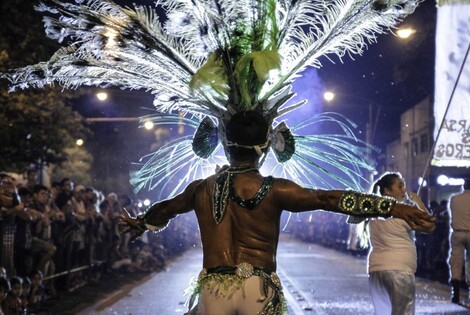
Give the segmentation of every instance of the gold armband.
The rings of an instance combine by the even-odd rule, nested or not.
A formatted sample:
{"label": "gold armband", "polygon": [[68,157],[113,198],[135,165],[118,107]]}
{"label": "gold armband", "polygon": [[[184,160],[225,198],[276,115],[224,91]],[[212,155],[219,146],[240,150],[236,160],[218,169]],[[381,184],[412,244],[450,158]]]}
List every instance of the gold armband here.
{"label": "gold armband", "polygon": [[353,191],[347,191],[342,194],[338,205],[340,209],[345,213],[351,215],[365,217],[372,217],[376,216],[387,217],[391,216],[391,211],[397,200],[389,197],[381,197],[374,195],[361,193]]}

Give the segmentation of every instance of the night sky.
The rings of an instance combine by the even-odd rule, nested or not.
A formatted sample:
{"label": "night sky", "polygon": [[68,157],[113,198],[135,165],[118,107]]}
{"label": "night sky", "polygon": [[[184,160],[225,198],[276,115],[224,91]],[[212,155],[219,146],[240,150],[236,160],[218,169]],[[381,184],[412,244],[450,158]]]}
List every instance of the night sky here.
{"label": "night sky", "polygon": [[401,39],[393,34],[379,35],[376,44],[371,44],[362,56],[355,56],[355,61],[348,57],[344,58],[343,63],[339,62],[333,64],[326,59],[323,63],[324,67],[318,71],[320,79],[325,89],[335,91],[337,98],[327,107],[331,109],[336,108],[358,123],[360,126],[364,126],[368,119],[369,104],[372,104],[373,118],[379,112],[377,123],[377,132],[374,136],[374,144],[379,146],[399,138],[399,116],[405,111],[428,96],[432,96],[434,87],[434,68],[436,13],[435,1],[428,1],[421,4],[413,15],[408,16],[399,26],[412,26],[417,32],[407,39]]}

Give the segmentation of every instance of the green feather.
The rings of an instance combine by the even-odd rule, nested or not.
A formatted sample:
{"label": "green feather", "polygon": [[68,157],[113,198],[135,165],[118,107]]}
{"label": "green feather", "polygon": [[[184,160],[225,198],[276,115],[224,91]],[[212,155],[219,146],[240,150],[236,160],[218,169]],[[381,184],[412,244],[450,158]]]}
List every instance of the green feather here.
{"label": "green feather", "polygon": [[[280,55],[277,51],[269,50],[257,51],[244,55],[237,63],[235,72],[240,89],[242,102],[242,105],[246,105],[250,106],[258,100],[253,99],[253,95],[258,95],[259,91],[263,85],[269,78],[269,73],[271,70],[280,69],[281,63]],[[253,69],[256,75],[256,79],[252,79],[251,81],[245,79],[246,76],[253,75],[251,69]],[[250,83],[257,83],[255,85],[250,86]]]}
{"label": "green feather", "polygon": [[264,51],[256,51],[243,56],[238,62],[236,68],[236,73],[241,73],[244,68],[252,64],[258,79],[262,85],[269,77],[269,73],[271,70],[280,69],[281,63],[280,55],[277,51],[269,50]]}
{"label": "green feather", "polygon": [[233,72],[235,79],[236,87],[231,87],[238,92],[239,105],[238,106],[240,110],[245,110],[254,109],[260,105],[258,101],[258,96],[264,85],[269,78],[269,71],[281,68],[281,58],[277,48],[277,40],[279,36],[279,32],[276,15],[276,9],[277,1],[273,0],[255,1],[256,12],[251,23],[242,27],[237,27],[236,35],[230,43],[231,52],[238,52],[235,58],[235,67]]}
{"label": "green feather", "polygon": [[216,92],[214,96],[218,96],[223,98],[227,97],[229,91],[229,87],[227,81],[227,77],[221,60],[213,53],[211,53],[207,61],[203,65],[192,77],[189,85],[192,91],[199,90],[204,93],[205,91],[209,92],[214,91]]}

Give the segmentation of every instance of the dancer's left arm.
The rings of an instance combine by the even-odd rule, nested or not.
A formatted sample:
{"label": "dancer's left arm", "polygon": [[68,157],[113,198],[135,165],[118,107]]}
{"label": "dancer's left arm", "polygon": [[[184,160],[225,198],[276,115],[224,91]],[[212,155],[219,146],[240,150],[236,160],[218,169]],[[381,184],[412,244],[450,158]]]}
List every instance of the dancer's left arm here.
{"label": "dancer's left arm", "polygon": [[149,207],[146,211],[136,217],[132,217],[125,209],[123,215],[121,216],[119,225],[123,228],[123,233],[134,231],[135,233],[133,239],[137,238],[143,234],[147,230],[158,232],[164,230],[172,219],[176,217],[177,215],[191,211],[194,207],[195,195],[196,189],[202,180],[197,180],[190,183],[182,193],[172,198],[155,203]]}

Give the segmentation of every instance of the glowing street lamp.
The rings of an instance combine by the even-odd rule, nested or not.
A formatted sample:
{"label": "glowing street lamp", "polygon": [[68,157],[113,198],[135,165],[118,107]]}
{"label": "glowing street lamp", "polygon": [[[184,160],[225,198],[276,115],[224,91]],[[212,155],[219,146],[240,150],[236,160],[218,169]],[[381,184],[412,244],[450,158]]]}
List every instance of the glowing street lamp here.
{"label": "glowing street lamp", "polygon": [[335,93],[334,93],[330,91],[326,91],[323,95],[324,99],[328,102],[331,102],[335,97]]}
{"label": "glowing street lamp", "polygon": [[84,144],[84,140],[82,139],[77,139],[76,142],[77,147],[78,146],[82,146]]}
{"label": "glowing street lamp", "polygon": [[396,33],[398,37],[403,38],[401,39],[406,39],[408,38],[416,32],[416,30],[412,28],[408,27],[404,28],[402,28],[398,29]]}
{"label": "glowing street lamp", "polygon": [[144,124],[144,128],[148,130],[150,130],[154,127],[154,123],[150,121],[146,121]]}
{"label": "glowing street lamp", "polygon": [[97,94],[96,92],[96,97],[97,97],[99,101],[104,101],[108,98],[108,94],[105,92],[98,92]]}

